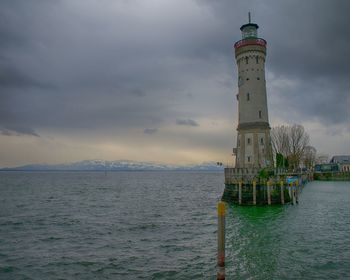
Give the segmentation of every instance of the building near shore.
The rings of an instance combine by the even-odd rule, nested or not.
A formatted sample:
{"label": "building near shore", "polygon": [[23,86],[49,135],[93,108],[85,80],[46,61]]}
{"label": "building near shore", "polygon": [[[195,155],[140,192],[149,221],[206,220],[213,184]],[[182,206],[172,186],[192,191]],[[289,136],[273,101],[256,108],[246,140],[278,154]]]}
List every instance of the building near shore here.
{"label": "building near shore", "polygon": [[350,172],[350,155],[341,155],[337,156],[333,156],[331,160],[330,159],[330,163],[334,164],[338,164],[339,168],[339,171],[344,172]]}

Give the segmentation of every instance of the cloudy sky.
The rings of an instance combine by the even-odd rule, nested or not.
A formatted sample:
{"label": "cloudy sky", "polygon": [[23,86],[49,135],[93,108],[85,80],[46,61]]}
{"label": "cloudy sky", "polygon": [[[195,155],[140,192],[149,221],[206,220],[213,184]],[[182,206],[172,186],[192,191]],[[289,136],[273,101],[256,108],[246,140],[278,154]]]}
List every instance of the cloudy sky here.
{"label": "cloudy sky", "polygon": [[217,1],[191,0],[4,0],[0,2],[0,167],[13,166],[31,163],[60,163],[91,159],[119,160],[124,159],[185,164],[212,161],[232,162],[231,150],[235,143],[238,111],[235,96],[237,92],[237,72],[232,45],[241,38],[239,27],[247,21],[248,10],[252,12],[252,21],[260,25],[259,36],[268,41],[268,54],[266,66],[270,126],[298,123],[305,127],[318,151],[329,155],[350,153],[350,30],[348,23],[349,0],[291,0],[287,1],[269,0],[223,0]]}

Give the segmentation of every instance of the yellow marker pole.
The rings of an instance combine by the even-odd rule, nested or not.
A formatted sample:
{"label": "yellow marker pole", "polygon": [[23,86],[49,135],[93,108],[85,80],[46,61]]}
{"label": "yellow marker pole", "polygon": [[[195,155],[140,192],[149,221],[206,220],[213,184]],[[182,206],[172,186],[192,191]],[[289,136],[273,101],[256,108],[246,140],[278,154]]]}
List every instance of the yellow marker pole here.
{"label": "yellow marker pole", "polygon": [[254,179],[253,184],[253,204],[256,205],[256,182]]}
{"label": "yellow marker pole", "polygon": [[268,201],[268,205],[271,205],[271,198],[270,187],[270,183],[268,180],[266,184],[267,184],[267,191]]}
{"label": "yellow marker pole", "polygon": [[281,204],[283,205],[285,203],[284,200],[284,186],[283,181],[280,181],[281,196]]}
{"label": "yellow marker pole", "polygon": [[243,204],[242,203],[242,181],[240,181],[239,184],[239,205]]}
{"label": "yellow marker pole", "polygon": [[223,202],[219,202],[217,206],[218,212],[218,249],[217,264],[218,268],[217,275],[217,280],[224,280],[225,278],[225,203]]}

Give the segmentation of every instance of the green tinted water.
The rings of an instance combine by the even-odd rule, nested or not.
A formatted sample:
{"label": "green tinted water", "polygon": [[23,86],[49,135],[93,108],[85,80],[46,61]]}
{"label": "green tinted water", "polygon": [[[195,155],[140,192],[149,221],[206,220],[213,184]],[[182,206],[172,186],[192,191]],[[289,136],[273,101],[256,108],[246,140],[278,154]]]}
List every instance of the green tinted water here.
{"label": "green tinted water", "polygon": [[308,184],[301,194],[299,204],[295,206],[290,205],[267,207],[240,207],[230,206],[227,221],[227,261],[227,267],[229,279],[350,279],[350,182],[313,182]]}

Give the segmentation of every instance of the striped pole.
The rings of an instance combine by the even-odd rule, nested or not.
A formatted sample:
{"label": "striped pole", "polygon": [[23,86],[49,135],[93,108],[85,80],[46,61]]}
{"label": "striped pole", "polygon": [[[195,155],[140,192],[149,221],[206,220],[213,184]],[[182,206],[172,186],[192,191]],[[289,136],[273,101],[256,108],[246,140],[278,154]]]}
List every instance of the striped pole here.
{"label": "striped pole", "polygon": [[219,202],[217,207],[218,211],[218,249],[217,264],[218,268],[217,275],[217,280],[225,280],[225,203],[223,202]]}

